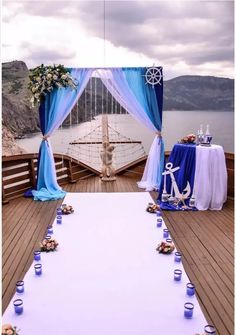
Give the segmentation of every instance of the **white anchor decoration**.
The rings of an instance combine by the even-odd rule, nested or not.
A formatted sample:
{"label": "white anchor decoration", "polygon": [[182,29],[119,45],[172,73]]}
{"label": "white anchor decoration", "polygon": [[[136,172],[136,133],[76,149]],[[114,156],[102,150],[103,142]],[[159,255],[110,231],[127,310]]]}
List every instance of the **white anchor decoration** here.
{"label": "white anchor decoration", "polygon": [[174,176],[174,172],[175,172],[181,168],[179,167],[177,167],[173,168],[173,163],[169,162],[166,165],[166,171],[165,171],[161,174],[164,175],[164,181],[163,194],[165,199],[167,200],[168,196],[166,189],[166,176],[169,175],[170,175],[172,185],[171,186],[171,196],[173,196],[173,191],[174,189],[175,196],[178,200],[177,205],[181,202],[186,206],[184,200],[188,198],[191,193],[191,189],[189,181],[187,181],[187,185],[183,191],[184,192],[180,193],[177,183]]}

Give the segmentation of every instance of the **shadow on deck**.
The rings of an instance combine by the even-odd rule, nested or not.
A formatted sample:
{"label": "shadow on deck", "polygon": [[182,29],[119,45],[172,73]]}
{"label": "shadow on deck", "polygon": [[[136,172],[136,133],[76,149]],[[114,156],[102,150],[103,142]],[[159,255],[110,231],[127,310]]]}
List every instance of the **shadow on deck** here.
{"label": "shadow on deck", "polygon": [[[195,283],[199,302],[209,323],[213,323],[217,328],[219,335],[232,335],[234,331],[234,244],[233,236],[234,230],[234,205],[232,200],[228,200],[222,211],[188,212],[164,212],[165,222],[177,247],[183,254],[183,263],[190,280]],[[56,209],[63,201],[39,202],[24,198],[12,199],[9,204],[3,206],[3,287],[3,311],[5,310],[15,290],[16,281],[22,279],[33,261],[33,250],[38,249],[38,244],[45,235],[48,225],[52,223],[55,217]],[[76,183],[64,185],[64,189],[69,192],[141,192],[136,183],[139,177],[133,178],[121,175],[113,182],[104,183],[96,176],[81,180]],[[144,211],[147,204],[143,204]],[[152,193],[153,198],[157,195]]]}

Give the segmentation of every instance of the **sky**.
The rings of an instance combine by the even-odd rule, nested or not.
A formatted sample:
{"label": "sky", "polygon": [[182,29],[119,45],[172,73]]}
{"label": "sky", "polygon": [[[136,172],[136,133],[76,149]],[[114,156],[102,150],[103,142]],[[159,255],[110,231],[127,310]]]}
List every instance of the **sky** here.
{"label": "sky", "polygon": [[7,0],[2,2],[2,62],[17,60],[25,61],[29,69],[42,64],[62,64],[69,67],[109,67],[132,66],[163,66],[164,79],[169,79],[181,75],[211,75],[215,76],[233,78],[234,74],[234,1],[194,1],[190,0],[180,1],[58,1],[51,0],[35,1],[13,1]]}

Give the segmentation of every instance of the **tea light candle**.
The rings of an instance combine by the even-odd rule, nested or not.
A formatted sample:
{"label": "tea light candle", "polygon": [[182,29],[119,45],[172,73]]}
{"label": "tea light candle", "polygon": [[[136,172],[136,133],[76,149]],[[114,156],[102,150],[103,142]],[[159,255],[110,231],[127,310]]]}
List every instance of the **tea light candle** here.
{"label": "tea light candle", "polygon": [[41,252],[39,250],[35,250],[34,253],[34,260],[39,261],[41,258]]}
{"label": "tea light candle", "polygon": [[181,262],[181,253],[179,252],[175,252],[175,262]]}
{"label": "tea light candle", "polygon": [[172,239],[169,238],[167,239],[166,240],[167,243],[172,243]]}
{"label": "tea light candle", "polygon": [[24,291],[24,281],[17,281],[16,284],[16,292],[19,293],[23,293]]}
{"label": "tea light candle", "polygon": [[157,227],[161,227],[162,225],[162,218],[157,218]]}
{"label": "tea light candle", "polygon": [[195,293],[195,287],[192,283],[188,283],[186,286],[187,288],[186,292],[188,296],[193,296]]}
{"label": "tea light candle", "polygon": [[39,276],[42,274],[42,264],[38,263],[37,264],[36,263],[34,267],[35,269],[35,274]]}
{"label": "tea light candle", "polygon": [[13,303],[16,315],[17,314],[22,314],[23,312],[23,300],[21,299],[17,299],[13,301]]}
{"label": "tea light candle", "polygon": [[163,236],[164,238],[168,238],[169,236],[169,230],[167,229],[163,229]]}
{"label": "tea light candle", "polygon": [[52,226],[48,226],[48,228],[47,233],[50,234],[48,235],[53,234],[53,227]]}
{"label": "tea light candle", "polygon": [[45,239],[50,240],[51,239],[51,235],[46,235]]}
{"label": "tea light candle", "polygon": [[178,269],[174,270],[174,280],[176,281],[180,281],[182,276],[182,271]]}
{"label": "tea light candle", "polygon": [[61,215],[57,215],[57,224],[62,224],[62,216]]}
{"label": "tea light candle", "polygon": [[61,208],[57,208],[57,215],[62,215],[62,209]]}
{"label": "tea light candle", "polygon": [[188,318],[192,318],[193,314],[194,304],[193,304],[189,302],[188,302],[184,304],[184,317],[190,319]]}
{"label": "tea light candle", "polygon": [[206,335],[211,334],[212,335],[216,335],[216,328],[212,325],[206,325],[204,328],[204,332]]}

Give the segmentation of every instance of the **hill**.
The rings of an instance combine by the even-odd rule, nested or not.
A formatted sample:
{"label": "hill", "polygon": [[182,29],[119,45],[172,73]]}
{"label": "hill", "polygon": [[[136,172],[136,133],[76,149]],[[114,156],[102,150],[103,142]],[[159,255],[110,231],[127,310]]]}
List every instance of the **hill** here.
{"label": "hill", "polygon": [[[225,78],[221,78],[206,76],[182,76],[164,82],[164,110],[218,110],[225,111],[234,109],[234,80]],[[21,61],[14,61],[2,64],[2,123],[13,134],[15,138],[25,136],[23,135],[40,131],[39,124],[38,112],[37,108],[31,108],[29,100],[30,96],[27,87],[29,71],[25,63]],[[102,82],[99,78],[92,78],[92,86],[88,85],[81,97],[78,104],[74,109],[71,116],[64,121],[63,126],[69,125],[70,121],[73,124],[91,120],[94,116],[94,103],[96,94],[96,106],[97,104],[96,114],[102,113],[103,110],[109,114],[111,111],[111,104],[112,98],[110,94],[105,95],[101,92],[104,90]],[[120,113],[125,113],[124,109],[117,106]],[[96,80],[96,93],[94,89],[95,84]],[[92,95],[92,101],[89,100]]]}
{"label": "hill", "polygon": [[164,110],[217,110],[226,111],[233,110],[234,106],[234,80],[232,79],[222,78],[210,76],[181,76],[164,82]]}

